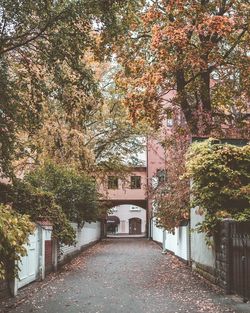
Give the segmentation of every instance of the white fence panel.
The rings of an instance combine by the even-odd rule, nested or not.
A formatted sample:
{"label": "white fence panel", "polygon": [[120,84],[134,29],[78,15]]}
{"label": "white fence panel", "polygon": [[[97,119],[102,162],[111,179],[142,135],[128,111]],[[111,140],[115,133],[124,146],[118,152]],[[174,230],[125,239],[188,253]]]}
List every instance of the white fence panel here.
{"label": "white fence panel", "polygon": [[76,223],[71,224],[76,231],[76,242],[77,242],[75,246],[68,246],[64,245],[60,247],[59,263],[60,262],[62,262],[66,257],[71,255],[79,251],[85,246],[93,242],[100,240],[101,236],[101,224],[100,222],[97,222],[93,223],[85,223],[83,227],[84,228],[78,228]]}
{"label": "white fence panel", "polygon": [[177,241],[177,246],[176,255],[183,259],[184,260],[188,261],[189,259],[189,245],[190,247],[189,240],[189,226],[182,226],[178,228]]}

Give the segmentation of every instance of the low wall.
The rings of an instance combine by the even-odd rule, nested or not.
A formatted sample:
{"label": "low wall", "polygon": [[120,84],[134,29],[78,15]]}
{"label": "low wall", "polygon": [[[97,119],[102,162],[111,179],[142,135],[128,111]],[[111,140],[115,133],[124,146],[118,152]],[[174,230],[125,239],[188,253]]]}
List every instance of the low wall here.
{"label": "low wall", "polygon": [[64,262],[69,258],[78,253],[85,247],[91,244],[92,243],[99,241],[101,237],[101,224],[100,222],[97,222],[93,223],[85,223],[83,227],[82,228],[78,228],[77,224],[73,223],[71,224],[76,231],[76,240],[77,242],[75,246],[67,246],[65,245],[60,247],[58,256],[58,260],[59,264]]}
{"label": "low wall", "polygon": [[9,292],[7,284],[8,283],[4,280],[0,280],[0,299],[2,299],[9,296]]}

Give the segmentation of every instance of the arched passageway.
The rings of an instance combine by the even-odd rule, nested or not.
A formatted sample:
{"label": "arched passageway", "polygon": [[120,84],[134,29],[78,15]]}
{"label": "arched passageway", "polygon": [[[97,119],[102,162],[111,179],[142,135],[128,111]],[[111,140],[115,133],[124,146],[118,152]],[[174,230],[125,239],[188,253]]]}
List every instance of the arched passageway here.
{"label": "arched passageway", "polygon": [[106,230],[107,228],[107,236],[137,236],[139,235],[143,237],[147,235],[147,212],[144,208],[137,206],[129,204],[124,204],[113,207],[107,217]]}

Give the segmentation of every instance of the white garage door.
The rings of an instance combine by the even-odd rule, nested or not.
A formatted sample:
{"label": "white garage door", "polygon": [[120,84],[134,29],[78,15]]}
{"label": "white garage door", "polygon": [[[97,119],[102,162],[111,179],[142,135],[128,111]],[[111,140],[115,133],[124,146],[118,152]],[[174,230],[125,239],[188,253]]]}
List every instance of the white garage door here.
{"label": "white garage door", "polygon": [[37,228],[34,234],[29,236],[29,243],[25,246],[27,250],[27,256],[22,257],[21,261],[19,264],[20,271],[19,272],[19,279],[17,283],[17,287],[18,289],[24,286],[37,279],[39,271],[39,234]]}

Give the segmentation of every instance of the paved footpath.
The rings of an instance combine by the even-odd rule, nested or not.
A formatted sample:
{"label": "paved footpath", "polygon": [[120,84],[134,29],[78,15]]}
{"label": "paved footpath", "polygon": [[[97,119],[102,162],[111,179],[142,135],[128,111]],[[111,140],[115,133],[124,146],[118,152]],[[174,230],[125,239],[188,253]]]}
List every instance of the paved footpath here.
{"label": "paved footpath", "polygon": [[163,255],[159,246],[153,242],[146,239],[123,239],[106,239],[84,252],[69,264],[59,273],[49,275],[44,282],[32,284],[20,291],[18,297],[14,300],[1,304],[0,312],[23,313],[34,313],[38,312],[47,313],[142,313],[198,313],[202,312],[211,313],[217,313],[250,312],[250,305],[238,303],[235,307],[235,301],[222,295],[219,290],[208,284],[191,272],[189,268],[172,256],[168,254]]}

